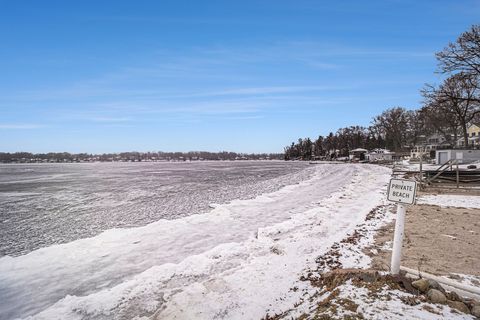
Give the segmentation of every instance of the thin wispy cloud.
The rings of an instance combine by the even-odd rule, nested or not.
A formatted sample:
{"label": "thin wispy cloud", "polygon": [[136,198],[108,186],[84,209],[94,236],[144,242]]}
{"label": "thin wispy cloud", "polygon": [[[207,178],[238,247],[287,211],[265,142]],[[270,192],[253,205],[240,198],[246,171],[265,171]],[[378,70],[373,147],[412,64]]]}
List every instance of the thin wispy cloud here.
{"label": "thin wispy cloud", "polygon": [[293,110],[299,111],[324,106],[330,106],[348,103],[359,99],[348,97],[324,98],[315,96],[287,95],[275,95],[273,96],[244,96],[213,101],[178,101],[160,102],[154,101],[120,101],[106,105],[100,105],[92,106],[90,110],[78,111],[73,114],[67,111],[65,114],[57,116],[59,121],[67,120],[72,121],[78,120],[87,121],[95,120],[100,123],[134,123],[138,124],[147,123],[169,119],[182,121],[196,119],[200,120],[206,117],[220,119],[257,119],[270,112],[274,112],[278,114],[289,113]]}
{"label": "thin wispy cloud", "polygon": [[32,124],[26,124],[8,123],[0,123],[0,130],[26,130],[44,128],[45,126],[46,125]]}
{"label": "thin wispy cloud", "polygon": [[170,25],[174,24],[197,25],[239,25],[237,24],[246,25],[264,25],[268,22],[254,21],[243,19],[218,19],[220,18],[212,19],[188,18],[174,18],[166,16],[152,16],[144,15],[140,16],[136,15],[106,15],[102,16],[94,16],[86,18],[85,20],[95,22],[108,22],[131,23],[150,23]]}
{"label": "thin wispy cloud", "polygon": [[329,43],[314,41],[292,41],[279,45],[290,52],[293,50],[303,50],[297,53],[291,53],[295,56],[302,57],[345,57],[363,59],[367,59],[380,56],[387,57],[413,57],[424,58],[431,57],[435,54],[431,51],[422,49],[420,46],[407,48],[400,46],[385,45],[383,46],[376,45],[370,46],[358,46],[339,42],[335,43]]}
{"label": "thin wispy cloud", "polygon": [[208,92],[198,94],[198,95],[211,96],[217,96],[240,95],[264,95],[277,94],[288,93],[316,91],[334,90],[338,88],[331,86],[271,86],[269,87],[250,87],[242,88],[226,89],[222,91]]}
{"label": "thin wispy cloud", "polygon": [[266,117],[264,116],[257,115],[255,116],[234,116],[224,117],[221,119],[228,120],[258,120],[263,119]]}
{"label": "thin wispy cloud", "polygon": [[[431,57],[432,52],[393,50],[378,48],[363,48],[313,42],[303,42],[299,41],[249,47],[194,48],[178,56],[175,52],[163,53],[159,56],[163,62],[138,63],[118,68],[92,78],[83,80],[61,87],[25,90],[2,95],[0,101],[27,101],[34,102],[62,100],[66,101],[88,99],[114,99],[119,97],[132,98],[144,98],[166,99],[237,95],[258,95],[327,90],[336,90],[347,87],[354,79],[349,79],[341,86],[328,85],[316,82],[299,85],[274,85],[271,78],[268,84],[263,86],[233,86],[234,83],[247,83],[258,77],[258,70],[250,70],[252,65],[262,69],[267,65],[279,71],[285,66],[294,66],[310,68],[315,72],[319,70],[334,72],[340,69],[345,69],[341,62],[342,59],[415,58]],[[223,88],[196,90],[210,83],[214,85],[220,83],[226,84]],[[181,89],[188,82],[187,90]]]}
{"label": "thin wispy cloud", "polygon": [[89,119],[94,122],[107,123],[122,123],[132,121],[132,119],[128,117],[96,117]]}
{"label": "thin wispy cloud", "polygon": [[327,63],[313,59],[303,58],[299,60],[302,61],[306,64],[306,65],[316,69],[323,70],[332,70],[337,69],[342,67],[342,65],[338,64],[331,63]]}

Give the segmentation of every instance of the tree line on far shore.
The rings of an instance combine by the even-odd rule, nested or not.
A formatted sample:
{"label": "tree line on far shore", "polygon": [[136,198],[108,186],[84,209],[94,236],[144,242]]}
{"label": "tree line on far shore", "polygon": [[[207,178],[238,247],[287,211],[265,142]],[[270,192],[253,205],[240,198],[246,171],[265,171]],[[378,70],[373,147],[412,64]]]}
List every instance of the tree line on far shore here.
{"label": "tree line on far shore", "polygon": [[0,153],[0,163],[9,163],[13,162],[17,163],[50,162],[133,162],[156,161],[191,161],[214,160],[278,160],[283,159],[283,154],[253,154],[229,152],[225,151],[219,152],[192,151],[190,152],[133,152],[111,153],[98,154],[80,153],[75,154],[66,152],[52,153],[38,153],[34,154],[28,152]]}
{"label": "tree line on far shore", "polygon": [[469,30],[461,34],[454,43],[450,43],[441,51],[435,54],[438,64],[438,72],[447,76],[440,85],[427,84],[420,90],[423,98],[421,109],[409,110],[403,107],[391,107],[372,119],[372,123],[369,127],[353,126],[338,129],[337,133],[332,132],[326,136],[320,136],[314,140],[307,138],[301,139],[284,148],[284,155],[286,160],[297,159],[310,160],[315,157],[347,156],[351,150],[358,148],[370,149],[383,148],[398,152],[407,151],[420,142],[423,137],[436,133],[444,137],[447,142],[454,146],[460,138],[466,148],[469,144],[467,129],[470,123],[480,122],[480,25],[473,25]]}

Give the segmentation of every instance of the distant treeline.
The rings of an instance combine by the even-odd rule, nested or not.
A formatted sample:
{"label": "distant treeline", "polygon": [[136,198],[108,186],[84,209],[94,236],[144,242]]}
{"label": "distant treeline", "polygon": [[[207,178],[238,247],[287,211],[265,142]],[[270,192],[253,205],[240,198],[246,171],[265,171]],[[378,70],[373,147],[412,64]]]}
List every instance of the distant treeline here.
{"label": "distant treeline", "polygon": [[348,156],[350,151],[359,148],[370,150],[375,149],[387,149],[399,152],[406,152],[410,150],[410,147],[418,143],[425,134],[430,134],[435,132],[435,128],[426,121],[425,114],[418,110],[407,110],[401,107],[395,107],[385,111],[380,115],[373,118],[373,123],[370,127],[352,126],[338,129],[336,133],[331,133],[327,136],[319,136],[314,142],[309,138],[301,139],[289,146],[285,147],[285,159],[290,160],[295,159],[310,160],[313,158],[324,158],[328,159]]}
{"label": "distant treeline", "polygon": [[377,148],[383,148],[386,143],[382,136],[374,133],[371,127],[367,128],[356,126],[339,129],[336,134],[332,133],[325,137],[319,136],[314,142],[310,138],[300,139],[295,143],[293,143],[289,146],[285,147],[285,151],[284,156],[285,160],[309,160],[323,158],[330,159],[339,157],[348,156],[350,150],[358,148],[372,149]]}
{"label": "distant treeline", "polygon": [[191,161],[214,160],[268,160],[283,159],[283,154],[250,154],[230,152],[215,152],[194,151],[190,152],[127,152],[117,153],[95,154],[82,153],[74,154],[65,152],[57,153],[32,153],[26,152],[4,153],[0,153],[0,162],[8,163],[57,162],[111,162],[115,161],[122,162],[132,162],[171,161]]}
{"label": "distant treeline", "polygon": [[426,142],[426,138],[435,134],[441,136],[446,143],[452,146],[470,147],[476,145],[473,139],[469,139],[467,129],[470,124],[480,124],[480,25],[473,25],[471,29],[461,34],[458,39],[436,54],[438,65],[437,72],[447,76],[440,85],[426,84],[421,90],[423,99],[421,108],[416,110],[408,110],[402,107],[394,107],[373,118],[372,125],[368,127],[353,126],[340,129],[335,133],[331,133],[325,137],[321,136],[313,141],[309,138],[301,139],[285,148],[285,160],[298,159],[309,160],[313,157],[336,157],[347,156],[351,150],[358,148],[368,149],[379,148],[385,148],[396,152],[407,151],[412,147]]}

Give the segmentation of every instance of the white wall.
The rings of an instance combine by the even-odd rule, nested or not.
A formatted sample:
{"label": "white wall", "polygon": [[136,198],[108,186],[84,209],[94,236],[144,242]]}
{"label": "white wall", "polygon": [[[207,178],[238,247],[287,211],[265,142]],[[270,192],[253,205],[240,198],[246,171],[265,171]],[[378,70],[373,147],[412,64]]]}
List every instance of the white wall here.
{"label": "white wall", "polygon": [[470,163],[476,161],[480,161],[480,150],[466,150],[461,149],[457,150],[436,150],[436,164],[442,165],[449,160],[456,159],[460,163]]}

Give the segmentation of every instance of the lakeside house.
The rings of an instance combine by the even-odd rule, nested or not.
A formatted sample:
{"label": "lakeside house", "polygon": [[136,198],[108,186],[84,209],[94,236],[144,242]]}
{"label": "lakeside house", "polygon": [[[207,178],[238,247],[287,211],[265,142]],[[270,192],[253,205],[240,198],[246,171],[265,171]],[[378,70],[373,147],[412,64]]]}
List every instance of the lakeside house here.
{"label": "lakeside house", "polygon": [[436,164],[441,165],[451,160],[458,160],[458,163],[463,164],[475,162],[480,160],[480,123],[473,123],[468,126],[467,130],[468,140],[468,147],[465,146],[465,140],[463,136],[459,137],[456,142],[454,146],[450,145],[449,148],[444,146],[436,148],[434,159]]}
{"label": "lakeside house", "polygon": [[[435,150],[439,149],[451,147],[451,143],[446,139],[445,135],[438,133],[434,133],[428,136],[421,136],[418,143],[410,150],[410,159],[419,159],[422,154],[425,158],[425,154],[426,155],[431,158],[435,158]],[[453,136],[452,134],[450,141],[454,140]]]}
{"label": "lakeside house", "polygon": [[378,162],[389,161],[393,161],[395,156],[395,152],[392,152],[386,149],[382,149],[378,148],[374,149],[370,152],[365,154],[366,159],[370,162]]}
{"label": "lakeside house", "polygon": [[[480,146],[480,123],[473,123],[467,128],[468,142],[470,146],[476,147]],[[463,139],[459,139],[462,140],[462,146],[464,143]]]}
{"label": "lakeside house", "polygon": [[443,164],[450,160],[459,160],[459,163],[467,163],[480,160],[480,152],[474,149],[480,148],[480,123],[472,123],[467,127],[468,142],[468,146],[465,146],[465,141],[463,135],[457,134],[457,138],[455,140],[454,133],[446,136],[437,132],[427,136],[420,137],[419,141],[410,151],[410,159],[419,159],[421,155],[430,159],[434,159],[436,164]]}
{"label": "lakeside house", "polygon": [[[468,144],[471,146],[476,147],[480,146],[480,123],[473,123],[468,126],[467,130],[468,140]],[[459,147],[465,147],[465,143],[463,135],[457,139],[456,146]]]}

